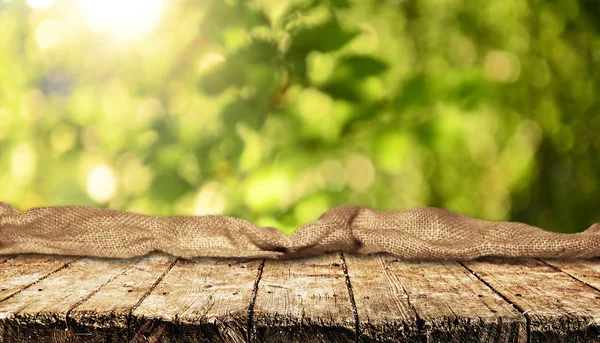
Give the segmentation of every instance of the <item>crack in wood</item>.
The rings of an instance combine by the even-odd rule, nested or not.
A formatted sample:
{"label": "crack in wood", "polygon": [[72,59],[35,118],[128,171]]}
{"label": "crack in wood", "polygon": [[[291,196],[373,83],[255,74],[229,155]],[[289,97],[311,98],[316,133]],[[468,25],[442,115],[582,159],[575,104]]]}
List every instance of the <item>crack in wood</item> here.
{"label": "crack in wood", "polygon": [[527,343],[531,343],[531,320],[527,312],[530,310],[525,310],[513,302],[509,300],[506,296],[502,294],[497,290],[488,282],[478,275],[475,271],[468,267],[462,261],[457,261],[458,265],[459,264],[485,285],[491,290],[505,301],[516,309],[525,317],[526,323],[526,329]]}
{"label": "crack in wood", "polygon": [[19,290],[12,294],[2,299],[0,299],[0,303],[5,301],[13,297],[27,289],[44,280],[54,274],[68,267],[72,264],[81,259],[83,257],[78,257],[64,264],[60,267],[53,271],[45,275],[33,282],[19,289]]}
{"label": "crack in wood", "polygon": [[543,260],[539,259],[535,259],[543,264],[548,266],[554,270],[559,271],[557,272],[563,273],[567,275],[578,282],[583,284],[588,287],[591,288],[596,291],[600,292],[600,288],[594,286],[578,278],[567,271],[559,268]]}
{"label": "crack in wood", "polygon": [[70,330],[69,329],[69,322],[71,313],[75,308],[79,306],[99,292],[103,287],[111,282],[131,269],[136,265],[134,264],[125,269],[124,268],[122,272],[115,275],[87,295],[70,306],[65,315],[65,321],[66,331]]}
{"label": "crack in wood", "polygon": [[254,283],[252,294],[251,296],[247,313],[247,343],[251,343],[254,335],[255,335],[254,318],[254,308],[258,292],[258,289],[265,263],[265,259],[262,259],[260,264],[258,268],[257,276]]}
{"label": "crack in wood", "polygon": [[360,324],[358,312],[351,283],[350,277],[347,266],[345,258],[343,252],[340,252],[340,259],[343,270],[345,276],[345,280],[348,291],[350,301],[354,318],[355,324],[355,342],[357,343],[359,342],[360,328]]}
{"label": "crack in wood", "polygon": [[[407,305],[412,311],[415,317],[416,321],[417,330],[418,334],[424,337],[426,333],[425,332],[425,321],[419,314],[415,306],[412,304],[410,294],[406,290],[402,284],[401,286],[402,292],[406,295]],[[380,263],[384,277],[386,278],[389,286],[393,284],[392,278],[393,278],[386,266],[384,259],[381,254],[377,256]],[[402,306],[396,297],[392,298],[398,307],[401,308]],[[400,261],[398,258],[396,261]]]}
{"label": "crack in wood", "polygon": [[149,290],[143,295],[131,309],[128,313],[127,320],[127,342],[130,342],[132,337],[131,338],[132,332],[132,327],[131,322],[132,314],[139,306],[154,290],[164,278],[173,268],[180,259],[176,258],[159,277],[153,284]]}

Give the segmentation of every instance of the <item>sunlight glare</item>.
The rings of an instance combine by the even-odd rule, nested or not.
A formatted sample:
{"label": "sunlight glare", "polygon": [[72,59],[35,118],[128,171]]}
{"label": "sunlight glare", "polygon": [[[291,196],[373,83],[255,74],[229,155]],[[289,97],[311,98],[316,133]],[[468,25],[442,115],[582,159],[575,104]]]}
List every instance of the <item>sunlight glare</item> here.
{"label": "sunlight glare", "polygon": [[48,8],[53,5],[54,1],[55,0],[27,0],[26,2],[29,7],[33,9],[39,10]]}
{"label": "sunlight glare", "polygon": [[101,1],[95,0],[79,0],[83,6],[86,13],[87,24],[90,29],[95,32],[106,32],[110,33],[117,39],[123,40],[139,38],[153,31],[159,24],[164,4],[164,0],[105,0]]}

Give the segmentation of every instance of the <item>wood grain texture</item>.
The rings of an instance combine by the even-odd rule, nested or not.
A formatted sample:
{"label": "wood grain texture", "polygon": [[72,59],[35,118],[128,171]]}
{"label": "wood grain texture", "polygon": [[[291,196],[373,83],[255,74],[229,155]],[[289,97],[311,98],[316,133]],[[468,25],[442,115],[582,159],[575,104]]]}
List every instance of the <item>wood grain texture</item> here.
{"label": "wood grain texture", "polygon": [[0,264],[0,301],[7,299],[20,291],[24,288],[36,282],[63,267],[70,262],[74,261],[74,257],[65,257],[41,255],[22,255],[14,258],[0,258],[4,262]]}
{"label": "wood grain texture", "polygon": [[410,305],[408,296],[397,278],[389,273],[389,270],[384,268],[382,260],[377,256],[365,256],[344,254],[358,315],[360,338],[364,341],[371,341],[392,342],[397,341],[416,342],[424,340],[419,331],[418,318],[414,308]]}
{"label": "wood grain texture", "polygon": [[131,318],[131,342],[245,342],[247,338],[248,307],[260,264],[259,260],[209,259],[199,259],[195,260],[179,260],[169,272],[132,313]]}
{"label": "wood grain texture", "polygon": [[564,272],[590,286],[600,291],[600,259],[587,259],[565,260],[554,259],[556,260],[544,260],[544,262]]}
{"label": "wood grain texture", "polygon": [[467,262],[427,262],[401,261],[391,256],[343,255],[335,253],[310,259],[275,261],[220,259],[178,260],[168,255],[158,254],[127,260],[114,260],[40,255],[0,256],[0,342],[247,342],[249,332],[253,342],[399,342],[600,342],[600,259],[584,260],[487,259]]}
{"label": "wood grain texture", "polygon": [[129,260],[113,260],[109,261],[100,259],[84,258],[75,261],[70,264],[22,290],[0,303],[0,322],[4,327],[0,342],[20,342],[25,341],[48,342],[66,342],[77,338],[77,333],[68,326],[68,317],[71,310],[115,277],[122,273],[133,264]]}
{"label": "wood grain texture", "polygon": [[355,322],[345,278],[339,254],[329,254],[314,258],[298,260],[274,261],[266,260],[258,287],[254,309],[254,323],[256,331],[256,341],[263,342],[351,342],[355,341]]}
{"label": "wood grain texture", "polygon": [[176,259],[171,256],[163,254],[153,254],[135,263],[123,273],[117,276],[80,304],[71,310],[69,318],[69,327],[76,333],[75,338],[82,342],[101,342],[108,341],[113,342],[124,341],[128,339],[129,317],[132,311],[170,270]]}
{"label": "wood grain texture", "polygon": [[[363,339],[390,342],[401,340],[425,340],[430,342],[527,342],[526,320],[518,311],[456,262],[420,262],[402,261],[390,256],[369,256],[345,255],[358,311]],[[416,331],[423,337],[416,336]]]}
{"label": "wood grain texture", "polygon": [[464,262],[464,265],[524,313],[528,320],[531,342],[600,342],[600,292],[562,272],[540,261],[532,259],[509,259],[489,258],[479,261]]}

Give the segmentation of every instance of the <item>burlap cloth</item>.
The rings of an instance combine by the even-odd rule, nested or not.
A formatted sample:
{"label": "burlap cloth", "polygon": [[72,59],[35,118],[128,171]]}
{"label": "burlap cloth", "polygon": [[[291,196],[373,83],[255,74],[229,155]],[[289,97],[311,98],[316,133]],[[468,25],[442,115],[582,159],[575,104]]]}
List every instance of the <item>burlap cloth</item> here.
{"label": "burlap cloth", "polygon": [[47,207],[35,208],[22,212],[0,201],[0,254],[36,253],[92,256],[116,258],[127,258],[146,254],[152,251],[161,251],[184,258],[207,257],[280,258],[305,257],[332,251],[364,254],[375,253],[389,253],[406,259],[448,259],[467,260],[482,256],[539,257],[561,257],[576,258],[600,256],[600,223],[594,225],[584,232],[572,234],[553,233],[521,223],[509,222],[489,222],[471,218],[442,209],[426,208],[387,212],[354,206],[337,207],[325,213],[315,222],[300,226],[290,237],[271,227],[259,227],[245,220],[224,216],[199,216],[157,217],[113,210],[82,206]]}

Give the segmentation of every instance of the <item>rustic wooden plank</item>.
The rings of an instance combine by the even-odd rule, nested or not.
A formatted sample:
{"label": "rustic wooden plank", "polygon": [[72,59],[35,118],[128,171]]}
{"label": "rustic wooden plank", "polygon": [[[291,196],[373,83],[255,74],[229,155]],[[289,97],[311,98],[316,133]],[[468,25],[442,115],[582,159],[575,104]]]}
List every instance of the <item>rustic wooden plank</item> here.
{"label": "rustic wooden plank", "polygon": [[[394,257],[382,255],[373,256],[345,255],[360,322],[361,336],[364,340],[389,341],[414,341],[423,340],[437,342],[527,342],[526,318],[458,263],[450,261],[422,262],[410,261],[401,261]],[[417,336],[417,319],[421,337]]]}
{"label": "rustic wooden plank", "polygon": [[179,260],[160,282],[131,314],[131,333],[130,337],[132,342],[213,342],[217,341],[236,342],[246,342],[247,336],[248,308],[261,262],[260,260],[218,259]]}
{"label": "rustic wooden plank", "polygon": [[[0,309],[0,341],[87,342],[126,341],[129,326],[132,341],[190,342],[215,341],[245,342],[250,321],[255,328],[255,341],[277,342],[312,341],[354,341],[356,329],[352,301],[356,306],[361,341],[460,341],[513,342],[526,340],[523,317],[505,301],[512,303],[528,319],[531,342],[600,341],[600,260],[577,260],[489,259],[461,263],[451,262],[404,262],[390,256],[368,256],[346,255],[345,261],[354,299],[349,296],[343,262],[336,253],[311,259],[279,261],[266,261],[261,275],[260,261],[221,260],[205,259],[175,262],[173,257],[162,255],[130,260],[80,259],[42,255],[22,255],[14,258],[0,257]],[[253,318],[248,318],[248,306],[252,303]]]}
{"label": "rustic wooden plank", "polygon": [[472,271],[482,280],[525,313],[528,320],[531,342],[589,342],[600,341],[600,293],[588,286],[574,279],[570,276],[540,261],[532,259],[508,259],[490,258],[479,261],[465,262],[464,265]]}
{"label": "rustic wooden plank", "polygon": [[359,320],[359,329],[361,341],[375,341],[390,342],[394,341],[413,342],[423,341],[423,337],[420,334],[418,324],[419,320],[414,309],[409,302],[408,296],[399,282],[394,282],[389,278],[394,278],[382,264],[380,257],[375,255],[371,256],[352,255],[344,254],[344,258],[347,268]]}
{"label": "rustic wooden plank", "polygon": [[170,270],[176,259],[172,256],[164,254],[152,254],[142,259],[124,272],[106,284],[90,297],[73,309],[69,316],[69,328],[75,332],[75,341],[86,342],[113,342],[124,341],[128,339],[129,319],[130,313]]}
{"label": "rustic wooden plank", "polygon": [[76,259],[73,257],[64,257],[48,255],[21,255],[14,258],[6,258],[4,262],[0,264],[0,301],[10,297],[17,293],[22,289],[32,284],[54,272]]}
{"label": "rustic wooden plank", "polygon": [[3,336],[0,336],[0,342],[20,342],[24,341],[49,342],[66,342],[77,338],[77,333],[68,327],[67,322],[70,311],[105,284],[126,270],[132,265],[132,260],[110,260],[83,258],[74,262],[32,285],[27,287],[0,303],[0,322],[4,327]]}
{"label": "rustic wooden plank", "polygon": [[586,284],[600,291],[600,259],[583,259],[567,260],[555,259],[553,260],[544,260],[544,262],[564,272]]}
{"label": "rustic wooden plank", "polygon": [[254,308],[254,324],[256,341],[263,342],[344,342],[355,341],[355,321],[352,307],[339,254],[329,254],[309,259],[277,261],[266,260],[258,288]]}

